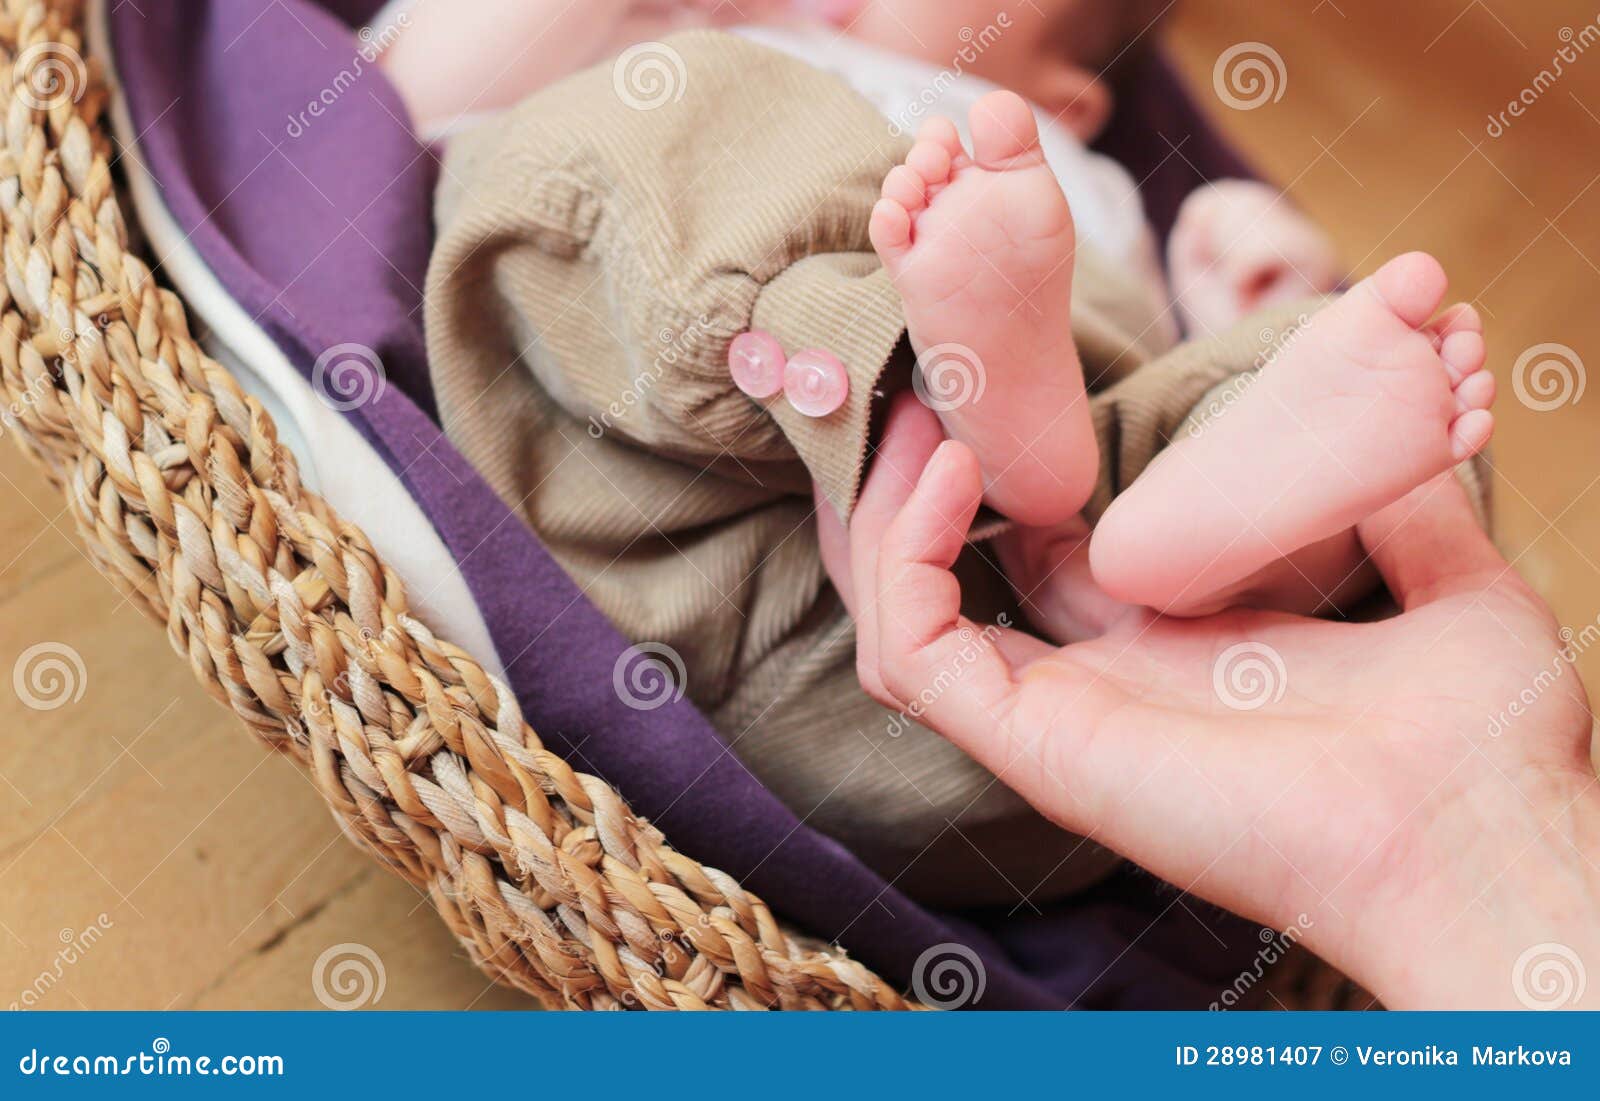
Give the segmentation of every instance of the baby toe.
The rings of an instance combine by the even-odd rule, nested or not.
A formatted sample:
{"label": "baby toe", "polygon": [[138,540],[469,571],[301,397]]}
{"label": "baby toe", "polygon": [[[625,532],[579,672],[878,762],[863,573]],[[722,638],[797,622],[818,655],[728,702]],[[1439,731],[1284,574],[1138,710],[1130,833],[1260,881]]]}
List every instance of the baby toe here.
{"label": "baby toe", "polygon": [[929,118],[921,127],[917,136],[918,142],[931,141],[943,147],[953,160],[963,155],[965,151],[956,125],[949,117],[935,116]]}
{"label": "baby toe", "polygon": [[1470,376],[1481,371],[1486,362],[1486,346],[1482,333],[1469,331],[1455,331],[1444,337],[1439,346],[1439,354],[1450,376],[1453,385],[1459,385]]}
{"label": "baby toe", "polygon": [[993,169],[1004,169],[1017,166],[1018,162],[1042,158],[1037,120],[1026,100],[1011,91],[997,91],[984,96],[970,111],[969,120],[974,142],[974,158],[982,166]]}
{"label": "baby toe", "polygon": [[1366,283],[1378,296],[1387,308],[1411,328],[1422,329],[1438,308],[1446,292],[1448,280],[1443,268],[1435,258],[1425,253],[1412,252],[1391,260],[1381,267]]}
{"label": "baby toe", "polygon": [[1493,403],[1498,385],[1493,374],[1487,371],[1477,371],[1466,378],[1455,390],[1456,407],[1462,414],[1475,410],[1487,410]]}
{"label": "baby toe", "polygon": [[874,248],[885,261],[910,246],[912,229],[911,216],[903,206],[891,199],[882,199],[874,206],[869,223],[869,237]]}
{"label": "baby toe", "polygon": [[1450,439],[1453,458],[1457,462],[1465,461],[1484,449],[1492,436],[1494,428],[1494,415],[1485,409],[1475,409],[1464,414],[1456,419],[1451,426]]}
{"label": "baby toe", "polygon": [[913,169],[907,165],[901,164],[892,169],[885,179],[882,189],[882,197],[897,204],[909,213],[914,213],[924,207],[927,197],[927,187],[922,177]]}
{"label": "baby toe", "polygon": [[1484,328],[1481,316],[1478,310],[1469,303],[1461,302],[1448,307],[1434,323],[1432,327],[1440,334],[1441,339],[1458,332],[1482,333]]}
{"label": "baby toe", "polygon": [[910,151],[906,158],[906,165],[918,174],[929,187],[946,182],[950,176],[952,161],[949,151],[937,141],[919,140]]}

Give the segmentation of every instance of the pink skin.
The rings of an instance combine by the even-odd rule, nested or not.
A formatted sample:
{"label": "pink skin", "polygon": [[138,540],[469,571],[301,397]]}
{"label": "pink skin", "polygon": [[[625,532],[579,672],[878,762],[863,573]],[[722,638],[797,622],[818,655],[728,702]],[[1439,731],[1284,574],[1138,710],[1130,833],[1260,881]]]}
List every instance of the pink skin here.
{"label": "pink skin", "polygon": [[[672,0],[471,0],[465,3],[424,3],[416,8],[382,64],[404,99],[419,131],[436,132],[468,114],[502,110],[564,77],[641,42],[656,41],[678,31],[790,20],[830,22],[863,41],[945,67],[971,39],[971,30],[993,24],[1004,7],[987,0]],[[967,69],[1041,104],[1086,141],[1101,131],[1111,112],[1111,94],[1094,73],[1068,59],[1067,44],[1100,37],[1102,31],[1073,0],[1037,0],[1009,15],[1013,22]]]}
{"label": "pink skin", "polygon": [[794,0],[629,0],[471,0],[445,4],[429,0],[410,11],[397,38],[381,59],[383,67],[404,100],[416,128],[423,133],[436,133],[468,115],[507,109],[542,88],[637,43],[655,41],[681,30],[723,27],[790,17]]}
{"label": "pink skin", "polygon": [[1459,305],[1430,323],[1446,292],[1446,275],[1433,257],[1414,252],[1398,258],[1311,318],[1232,409],[1195,436],[1176,440],[1102,517],[1089,548],[1094,579],[1112,598],[1176,614],[1199,615],[1238,600],[1265,569],[1288,555],[1344,537],[1349,554],[1329,556],[1313,586],[1331,590],[1363,561],[1350,532],[1358,523],[1484,448],[1493,432],[1494,377],[1484,371],[1485,347],[1477,311]]}
{"label": "pink skin", "polygon": [[[983,465],[990,504],[1008,517],[1031,526],[1062,523],[1080,510],[1093,490],[1099,459],[1070,321],[1075,234],[1067,201],[1039,146],[1037,124],[1028,103],[1012,92],[995,92],[975,105],[970,120],[975,148],[968,154],[949,119],[930,119],[902,165],[889,172],[869,224],[870,238],[900,295],[913,348],[947,434],[972,446]],[[940,375],[956,380],[947,391]]]}
{"label": "pink skin", "polygon": [[1227,180],[1197,190],[1184,203],[1168,243],[1168,267],[1178,307],[1191,333],[1201,336],[1220,332],[1259,310],[1333,292],[1344,276],[1331,240],[1276,189],[1254,181]]}
{"label": "pink skin", "polygon": [[[1104,53],[1109,60],[1121,44],[1104,41],[1106,29],[1078,0],[1036,0],[1024,5],[1003,5],[990,0],[873,0],[847,25],[849,35],[880,48],[923,60],[942,70],[950,66],[952,59],[962,53],[964,70],[1013,91],[1046,110],[1086,142],[1098,135],[1109,119],[1113,104],[1109,88],[1089,69],[1073,60],[1073,54]],[[976,33],[995,23],[1003,11],[1010,22],[980,53],[964,50]],[[977,53],[969,62],[965,53]]]}
{"label": "pink skin", "polygon": [[[919,700],[919,719],[959,746],[1065,829],[1091,835],[1179,887],[1276,928],[1303,927],[1307,945],[1395,1008],[1516,1008],[1513,966],[1527,946],[1556,940],[1589,961],[1600,957],[1600,871],[1586,855],[1600,846],[1600,796],[1589,755],[1591,716],[1580,679],[1561,676],[1499,737],[1485,736],[1485,722],[1547,673],[1562,647],[1554,617],[1492,547],[1455,480],[1442,475],[1360,523],[1357,536],[1404,612],[1383,622],[1356,625],[1244,610],[1186,622],[1130,610],[1097,640],[1057,649],[1021,632],[986,627],[961,618],[961,587],[950,567],[962,549],[982,492],[977,460],[962,444],[944,442],[933,415],[912,400],[895,406],[848,532],[827,509],[818,514],[826,564],[858,620],[858,667],[864,687],[893,710]],[[1217,688],[1218,658],[1242,646],[1277,656],[1284,675],[1257,710],[1232,709]],[[1596,1008],[1600,988],[1592,981],[1582,1008]],[[974,660],[972,638],[994,639]]]}

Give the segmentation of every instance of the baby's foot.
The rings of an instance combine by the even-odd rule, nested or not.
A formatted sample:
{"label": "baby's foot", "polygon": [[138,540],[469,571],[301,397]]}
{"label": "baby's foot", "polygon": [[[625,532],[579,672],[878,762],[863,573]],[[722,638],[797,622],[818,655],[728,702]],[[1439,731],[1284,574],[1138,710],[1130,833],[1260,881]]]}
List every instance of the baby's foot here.
{"label": "baby's foot", "polygon": [[1042,636],[1063,645],[1099,638],[1132,607],[1106,595],[1092,577],[1089,553],[1091,531],[1087,522],[1079,515],[1053,528],[1015,526],[995,536],[991,544],[1026,619]]}
{"label": "baby's foot", "polygon": [[1342,280],[1336,250],[1325,232],[1299,211],[1277,190],[1254,181],[1226,180],[1195,191],[1183,204],[1169,241],[1168,262],[1173,288],[1180,310],[1191,332],[1199,335],[1220,332],[1259,309],[1333,291]]}
{"label": "baby's foot", "polygon": [[1459,305],[1429,324],[1446,291],[1447,279],[1437,260],[1416,252],[1394,260],[1303,325],[1236,406],[1197,435],[1171,446],[1104,515],[1090,547],[1095,578],[1114,597],[1164,610],[1189,611],[1291,552],[1339,533],[1484,448],[1493,430],[1494,377],[1486,371],[1481,321],[1471,306]]}
{"label": "baby's foot", "polygon": [[919,393],[938,413],[948,435],[973,447],[983,467],[989,503],[1007,516],[1034,525],[1057,524],[1078,512],[1091,494],[1098,467],[1098,456],[1070,321],[1075,234],[1068,202],[1044,158],[1032,109],[1015,93],[996,92],[979,101],[969,116],[975,147],[969,156],[949,119],[930,119],[903,164],[889,173],[870,223],[871,238],[901,297],[921,376]]}

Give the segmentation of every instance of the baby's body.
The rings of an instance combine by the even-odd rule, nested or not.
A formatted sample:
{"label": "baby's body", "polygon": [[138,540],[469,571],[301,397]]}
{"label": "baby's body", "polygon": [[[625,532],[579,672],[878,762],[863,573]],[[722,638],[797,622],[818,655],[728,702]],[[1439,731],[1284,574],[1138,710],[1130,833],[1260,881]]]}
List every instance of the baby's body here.
{"label": "baby's body", "polygon": [[[946,433],[973,446],[985,470],[988,503],[1020,526],[1002,538],[999,554],[1031,608],[1044,611],[1062,602],[1056,589],[1084,581],[1089,565],[1101,591],[1072,595],[1113,608],[1122,599],[1181,614],[1247,599],[1308,611],[1327,606],[1360,568],[1353,541],[1340,548],[1341,533],[1368,511],[1479,447],[1488,434],[1487,413],[1463,420],[1454,442],[1431,440],[1421,455],[1396,455],[1381,421],[1413,395],[1372,382],[1373,409],[1364,435],[1382,476],[1349,458],[1297,414],[1352,381],[1294,366],[1303,361],[1325,362],[1327,347],[1344,339],[1328,321],[1412,334],[1425,317],[1396,330],[1374,309],[1324,317],[1241,413],[1152,468],[1095,532],[1092,555],[1086,532],[1074,519],[1091,492],[1100,459],[1068,321],[1075,252],[1081,240],[1139,275],[1153,298],[1171,303],[1191,331],[1218,332],[1256,308],[1332,291],[1337,281],[1332,251],[1322,233],[1262,185],[1240,181],[1200,190],[1184,207],[1168,246],[1176,287],[1167,287],[1134,188],[1121,169],[1083,144],[1103,127],[1112,109],[1108,91],[1094,71],[1146,30],[1137,5],[1058,0],[1010,18],[987,0],[876,0],[872,5],[760,0],[735,6],[710,0],[597,0],[579,13],[565,0],[478,0],[474,5],[407,7],[406,30],[384,60],[422,131],[444,134],[464,118],[496,111],[583,66],[653,36],[692,27],[739,27],[755,40],[839,73],[899,126],[928,116],[907,162],[886,178],[872,237],[905,303],[908,329],[919,356],[956,346],[985,373],[983,400],[939,410]],[[1463,334],[1451,343],[1456,377],[1475,373],[1482,364],[1481,338],[1471,311],[1456,311],[1446,323]],[[1430,416],[1488,404],[1488,375],[1440,399]],[[1407,260],[1405,270],[1426,286],[1443,280]],[[505,61],[484,55],[485,42],[502,42]],[[1280,483],[1319,471],[1317,485]],[[1241,432],[1261,433],[1247,448],[1234,439]],[[1029,99],[995,94],[1000,81]],[[1292,488],[1293,513],[1275,504]],[[831,10],[836,27],[817,21]]]}
{"label": "baby's body", "polygon": [[[452,143],[429,298],[430,359],[441,407],[476,421],[459,442],[632,643],[661,643],[686,656],[688,690],[752,771],[793,806],[920,897],[964,904],[1079,887],[1106,869],[1105,857],[998,797],[990,777],[904,714],[884,722],[839,646],[851,623],[822,576],[839,565],[836,509],[849,509],[869,445],[874,391],[911,381],[896,341],[925,356],[957,344],[983,365],[982,399],[928,413],[925,428],[971,444],[984,469],[991,504],[1015,522],[992,544],[1006,575],[992,592],[1059,640],[1095,633],[1131,603],[1189,615],[1234,602],[1309,611],[1341,604],[1370,585],[1352,523],[1482,445],[1491,393],[1476,316],[1464,307],[1427,326],[1444,288],[1437,264],[1406,257],[1325,310],[1270,357],[1252,308],[1333,289],[1335,273],[1327,243],[1271,190],[1245,183],[1205,189],[1184,208],[1168,249],[1179,311],[1192,336],[1234,330],[1171,353],[1171,290],[1153,279],[1149,237],[1130,183],[1084,147],[1110,109],[1099,81],[1067,57],[1061,37],[1094,2],[1029,6],[1042,23],[1009,27],[949,89],[968,126],[933,114],[910,145],[879,128],[866,104],[903,123],[877,72],[855,70],[855,97],[804,55],[816,23],[744,34],[769,50],[722,35],[689,35],[654,46],[684,51],[688,85],[681,105],[661,112],[633,110],[616,65],[591,66],[631,42],[686,25],[682,19],[640,31],[639,4],[585,4],[581,39],[539,34],[527,59],[515,37],[571,9],[525,0],[481,23],[498,3],[417,7],[388,64],[422,129],[439,134],[462,113],[493,114],[569,71],[590,70]],[[727,332],[759,324],[796,349],[832,344],[854,380],[849,405],[817,420],[740,394],[713,356],[639,377],[637,333]],[[993,4],[878,0],[854,23],[837,72],[849,78],[852,58],[887,55],[902,19],[919,29],[906,57],[937,83],[973,20],[994,18]],[[1212,388],[1264,358],[1259,384],[1128,484]],[[796,458],[827,499],[808,547],[806,508],[770,461]],[[645,406],[595,432],[592,414],[621,392]],[[694,244],[666,287],[644,259]],[[630,16],[610,40],[595,25],[606,11]],[[1108,324],[1110,303],[1137,300],[1126,325]],[[616,285],[645,290],[619,297],[591,291]],[[574,224],[563,211],[609,212]],[[733,470],[711,469],[732,447]]]}
{"label": "baby's body", "polygon": [[1168,245],[1169,285],[1133,179],[1115,162],[1086,148],[1111,117],[1112,97],[1096,70],[1111,65],[1171,4],[1121,0],[1043,0],[1014,15],[988,0],[740,0],[585,0],[476,0],[452,6],[395,0],[377,20],[390,47],[382,60],[424,137],[442,138],[485,115],[501,111],[575,71],[652,40],[688,29],[729,29],[841,77],[886,115],[893,130],[911,134],[929,117],[948,117],[970,144],[964,125],[972,106],[988,92],[1008,87],[1032,103],[1045,154],[1071,204],[1079,240],[1135,273],[1159,306],[1160,324],[1176,337],[1180,319],[1193,336],[1219,332],[1257,309],[1333,290],[1340,274],[1326,236],[1266,185],[1243,180],[1201,189],[1188,200]]}

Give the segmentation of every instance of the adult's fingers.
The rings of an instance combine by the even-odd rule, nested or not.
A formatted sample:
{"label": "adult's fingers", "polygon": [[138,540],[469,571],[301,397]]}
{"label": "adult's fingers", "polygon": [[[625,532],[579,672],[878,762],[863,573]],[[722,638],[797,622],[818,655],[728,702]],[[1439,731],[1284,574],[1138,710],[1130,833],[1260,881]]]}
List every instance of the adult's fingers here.
{"label": "adult's fingers", "polygon": [[877,563],[877,674],[883,684],[901,705],[915,709],[916,718],[962,746],[970,745],[998,729],[1015,689],[1012,667],[1052,652],[1044,642],[994,625],[978,626],[960,615],[961,591],[952,570],[983,497],[982,477],[976,456],[966,446],[953,441],[942,444],[926,465],[917,486],[883,536]]}
{"label": "adult's fingers", "polygon": [[1358,525],[1358,533],[1364,546],[1400,606],[1407,611],[1458,593],[1482,590],[1502,579],[1510,568],[1479,525],[1466,492],[1451,472],[1432,480]]}
{"label": "adult's fingers", "polygon": [[898,395],[890,405],[879,446],[850,521],[848,571],[839,562],[832,568],[846,574],[852,593],[845,600],[856,620],[858,672],[863,688],[879,702],[891,705],[895,702],[876,672],[878,605],[874,584],[877,574],[878,552],[885,532],[910,496],[928,460],[945,436],[935,413],[920,402],[911,392]]}

